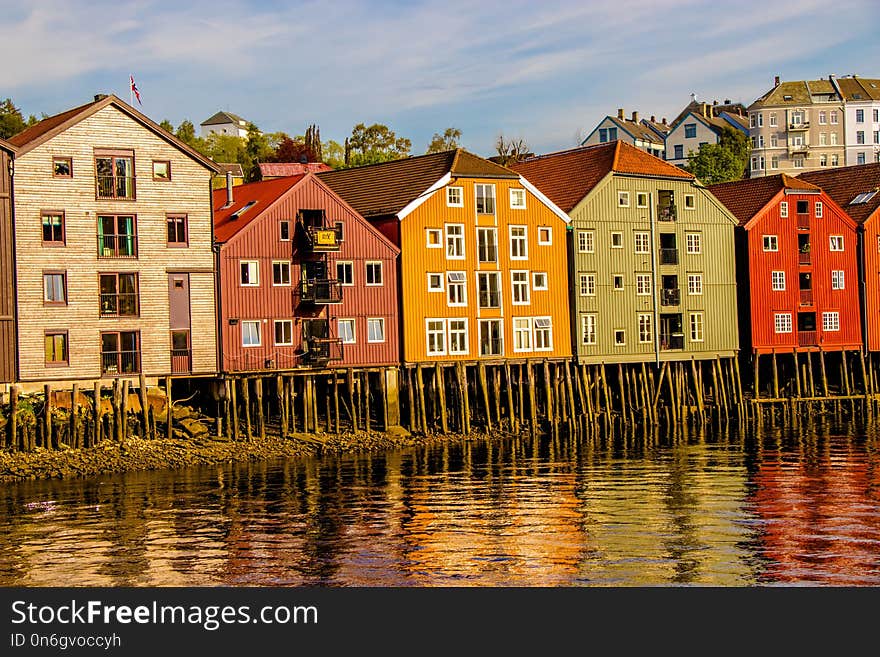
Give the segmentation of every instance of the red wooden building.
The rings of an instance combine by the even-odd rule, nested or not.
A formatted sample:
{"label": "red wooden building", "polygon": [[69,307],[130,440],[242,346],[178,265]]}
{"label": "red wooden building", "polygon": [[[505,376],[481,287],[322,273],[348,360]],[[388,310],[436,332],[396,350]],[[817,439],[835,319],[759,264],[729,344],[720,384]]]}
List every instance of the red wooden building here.
{"label": "red wooden building", "polygon": [[399,360],[396,260],[400,251],[312,173],[214,190],[215,241],[219,244],[219,316],[221,336],[221,371],[239,372],[333,366],[373,366],[396,364]]}
{"label": "red wooden building", "polygon": [[709,190],[739,219],[737,247],[737,277],[742,349],[755,354],[856,350],[861,348],[857,267],[857,225],[826,192],[811,183],[782,174],[709,186]]}

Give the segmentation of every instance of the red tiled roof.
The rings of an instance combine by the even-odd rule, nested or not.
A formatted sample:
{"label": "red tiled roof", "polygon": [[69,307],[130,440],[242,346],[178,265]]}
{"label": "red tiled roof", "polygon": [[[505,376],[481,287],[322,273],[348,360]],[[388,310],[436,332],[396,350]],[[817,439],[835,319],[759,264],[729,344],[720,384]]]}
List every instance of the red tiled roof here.
{"label": "red tiled roof", "polygon": [[[225,187],[220,188],[213,191],[214,224],[214,232],[215,240],[222,243],[227,241],[255,219],[268,207],[285,193],[299,183],[307,174],[296,176],[287,177],[235,186],[233,190],[234,201],[231,206],[225,208],[227,197],[227,191]],[[239,211],[250,202],[256,203],[237,219],[233,219],[232,215]]]}
{"label": "red tiled roof", "polygon": [[569,212],[610,172],[633,175],[693,179],[693,175],[660,159],[622,141],[577,148],[527,159],[511,166],[565,212]]}
{"label": "red tiled roof", "polygon": [[[850,166],[802,173],[797,177],[819,186],[853,219],[859,223],[865,223],[880,207],[880,163]],[[851,205],[851,201],[860,194],[872,191],[879,191],[876,195],[867,202]]]}
{"label": "red tiled roof", "polygon": [[320,172],[334,170],[330,166],[321,162],[310,162],[308,163],[260,163],[259,167],[262,178],[269,178],[299,175],[309,172]]}
{"label": "red tiled roof", "polygon": [[821,191],[819,187],[802,180],[783,174],[715,184],[706,187],[737,219],[740,226],[744,226],[757,214],[783,189],[797,190],[810,192]]}

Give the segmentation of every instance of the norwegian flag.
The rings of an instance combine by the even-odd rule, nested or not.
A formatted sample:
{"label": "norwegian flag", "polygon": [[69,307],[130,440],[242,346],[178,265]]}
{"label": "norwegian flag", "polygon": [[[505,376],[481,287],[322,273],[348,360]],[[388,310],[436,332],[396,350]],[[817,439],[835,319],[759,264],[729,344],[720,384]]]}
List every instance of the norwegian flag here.
{"label": "norwegian flag", "polygon": [[142,105],[140,96],[139,91],[134,80],[133,75],[130,75],[130,90],[134,95],[137,99],[139,105]]}

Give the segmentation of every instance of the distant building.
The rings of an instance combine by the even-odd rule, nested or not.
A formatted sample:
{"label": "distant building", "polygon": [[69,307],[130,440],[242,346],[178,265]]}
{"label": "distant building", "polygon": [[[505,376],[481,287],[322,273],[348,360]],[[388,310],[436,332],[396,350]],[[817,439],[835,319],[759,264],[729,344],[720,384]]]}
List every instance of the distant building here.
{"label": "distant building", "polygon": [[[624,109],[620,108],[616,117],[606,116],[580,145],[595,145],[619,140],[629,144],[652,155],[663,158],[665,150],[665,134],[661,134],[662,130],[655,121],[649,122],[651,126],[639,120],[639,112],[633,111],[630,119],[626,119],[624,115]],[[659,126],[663,126],[662,122]]]}
{"label": "distant building", "polygon": [[231,174],[233,186],[238,186],[244,184],[244,174],[241,163],[216,163],[220,170],[218,174],[213,177],[212,182],[212,188],[216,189],[227,186],[227,174]]}
{"label": "distant building", "polygon": [[204,121],[200,124],[201,130],[201,137],[206,138],[212,134],[238,136],[247,139],[249,122],[239,116],[229,112],[220,111]]}
{"label": "distant building", "polygon": [[880,161],[880,80],[863,78],[854,75],[850,77],[833,78],[845,103],[844,131],[845,151],[845,165],[857,165]]}
{"label": "distant building", "polygon": [[303,163],[292,162],[288,163],[259,163],[259,168],[261,180],[269,180],[282,177],[286,177],[298,175],[302,175],[306,173],[317,173],[332,170],[332,167],[321,162],[309,162]]}
{"label": "distant building", "polygon": [[717,144],[725,128],[733,128],[748,136],[748,121],[741,105],[737,108],[741,113],[729,111],[734,106],[727,103],[723,105],[693,102],[677,117],[666,136],[665,145],[666,160],[672,164],[681,167],[687,164],[689,153],[697,153],[703,144]]}

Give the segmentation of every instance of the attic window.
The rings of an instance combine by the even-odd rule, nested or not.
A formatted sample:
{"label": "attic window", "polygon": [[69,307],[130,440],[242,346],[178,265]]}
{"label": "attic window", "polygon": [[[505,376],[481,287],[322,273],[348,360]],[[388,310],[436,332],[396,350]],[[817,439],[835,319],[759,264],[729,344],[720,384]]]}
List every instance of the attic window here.
{"label": "attic window", "polygon": [[235,220],[239,218],[247,211],[256,204],[256,201],[250,201],[244,206],[240,209],[231,215],[230,216],[230,220]]}
{"label": "attic window", "polygon": [[862,193],[858,195],[850,201],[850,205],[862,204],[866,203],[872,199],[878,192],[878,190],[873,190],[873,191]]}
{"label": "attic window", "polygon": [[853,98],[856,99],[860,99],[862,98],[861,94],[857,93],[855,93],[854,95],[853,93]]}
{"label": "attic window", "polygon": [[790,101],[792,100],[792,96],[790,95],[784,95],[783,98],[786,101]]}

